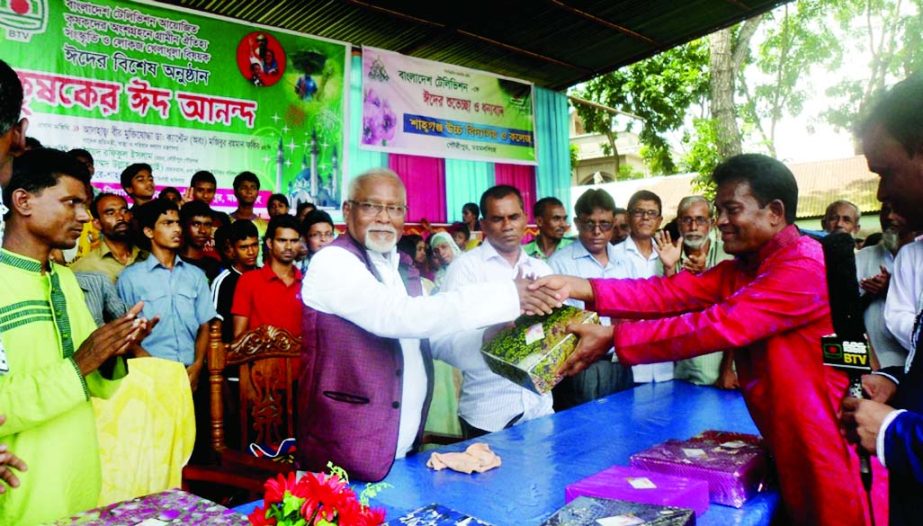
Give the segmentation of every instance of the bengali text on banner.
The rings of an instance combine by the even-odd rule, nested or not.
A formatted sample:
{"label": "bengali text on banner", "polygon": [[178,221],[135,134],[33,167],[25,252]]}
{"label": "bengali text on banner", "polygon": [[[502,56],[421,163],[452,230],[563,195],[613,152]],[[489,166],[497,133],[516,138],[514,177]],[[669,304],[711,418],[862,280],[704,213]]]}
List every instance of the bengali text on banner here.
{"label": "bengali text on banner", "polygon": [[98,189],[122,193],[118,175],[129,164],[139,162],[151,164],[157,187],[173,186],[183,190],[194,172],[207,169],[217,177],[219,187],[213,207],[224,211],[237,207],[230,186],[235,175],[250,170],[260,178],[262,192],[256,207],[262,208],[270,191],[287,194],[292,202],[309,201],[332,209],[342,201],[348,46],[343,43],[277,29],[251,25],[168,6],[112,0],[23,0],[16,2],[0,2],[0,46],[2,57],[17,71],[24,87],[24,114],[30,121],[29,133],[47,146],[63,149],[84,148],[95,157],[96,174],[93,181]]}
{"label": "bengali text on banner", "polygon": [[362,57],[363,75],[362,146],[368,149],[407,154],[525,164],[536,164],[532,84],[461,67],[406,56],[374,48],[364,47]]}

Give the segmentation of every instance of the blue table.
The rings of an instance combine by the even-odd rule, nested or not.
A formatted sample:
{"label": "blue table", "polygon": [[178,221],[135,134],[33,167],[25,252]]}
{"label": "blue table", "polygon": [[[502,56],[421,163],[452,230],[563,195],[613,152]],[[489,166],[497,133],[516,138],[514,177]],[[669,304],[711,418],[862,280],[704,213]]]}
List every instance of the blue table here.
{"label": "blue table", "polygon": [[[394,486],[381,492],[372,504],[386,507],[389,520],[423,505],[436,502],[497,525],[538,525],[564,504],[564,486],[615,465],[628,465],[630,455],[671,438],[687,438],[707,429],[715,429],[753,433],[757,432],[739,392],[731,392],[677,381],[645,385],[547,417],[526,422],[504,431],[490,434],[477,440],[487,443],[502,459],[502,467],[485,473],[468,475],[447,471],[434,472],[424,466],[429,456],[427,452],[396,461],[385,481]],[[713,504],[696,522],[701,525],[768,525],[778,502],[777,492],[765,492],[752,499],[741,510]],[[461,451],[467,447],[468,441],[439,449],[443,451]],[[248,514],[254,507],[246,504],[238,510]]]}

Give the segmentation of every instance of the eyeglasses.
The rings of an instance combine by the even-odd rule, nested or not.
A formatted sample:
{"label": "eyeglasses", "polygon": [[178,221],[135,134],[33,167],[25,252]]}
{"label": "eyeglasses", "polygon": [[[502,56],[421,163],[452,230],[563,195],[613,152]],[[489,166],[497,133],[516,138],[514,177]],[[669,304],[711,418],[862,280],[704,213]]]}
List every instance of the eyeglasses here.
{"label": "eyeglasses", "polygon": [[576,222],[579,230],[586,232],[594,232],[598,228],[603,233],[611,231],[614,227],[614,223],[610,222],[597,222],[585,220],[577,220]]}
{"label": "eyeglasses", "polygon": [[638,218],[644,217],[645,218],[651,219],[659,217],[660,213],[658,210],[646,209],[634,209],[630,211],[630,212],[633,217]]}
{"label": "eyeglasses", "polygon": [[387,215],[391,218],[403,218],[407,211],[408,206],[398,205],[390,205],[368,202],[362,202],[351,200],[347,202],[358,208],[359,212],[363,215],[371,217],[379,215],[382,211],[387,210]]}
{"label": "eyeglasses", "polygon": [[711,218],[708,218],[700,216],[694,217],[689,217],[687,216],[680,219],[680,223],[684,226],[689,227],[694,224],[699,227],[709,225],[711,222]]}

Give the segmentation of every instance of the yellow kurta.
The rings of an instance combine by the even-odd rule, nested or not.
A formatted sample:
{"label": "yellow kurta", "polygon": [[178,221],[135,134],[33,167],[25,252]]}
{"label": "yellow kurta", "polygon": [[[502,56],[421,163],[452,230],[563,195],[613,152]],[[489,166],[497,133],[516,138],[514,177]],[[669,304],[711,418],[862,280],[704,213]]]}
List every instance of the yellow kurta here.
{"label": "yellow kurta", "polygon": [[[19,474],[21,487],[0,494],[0,524],[24,526],[47,522],[96,506],[100,487],[100,467],[94,415],[89,396],[111,396],[119,383],[106,380],[96,371],[84,379],[72,357],[81,344],[96,327],[73,273],[67,268],[51,264],[51,271],[43,273],[39,262],[0,249],[0,337],[10,370],[0,374],[0,414],[5,414],[8,420],[0,429],[0,443],[5,444],[28,464],[28,470]],[[120,379],[125,373],[125,362],[120,360],[114,376]]]}
{"label": "yellow kurta", "polygon": [[102,488],[99,499],[100,506],[181,486],[182,470],[192,452],[196,432],[192,396],[187,372],[182,363],[151,357],[129,359],[129,374],[122,381],[118,392],[108,400],[93,399],[98,433],[102,472]]}

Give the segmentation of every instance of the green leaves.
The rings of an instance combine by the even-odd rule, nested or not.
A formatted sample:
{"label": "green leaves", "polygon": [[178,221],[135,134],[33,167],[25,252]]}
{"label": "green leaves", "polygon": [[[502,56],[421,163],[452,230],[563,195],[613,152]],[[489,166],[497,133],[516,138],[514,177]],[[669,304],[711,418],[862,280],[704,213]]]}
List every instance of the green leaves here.
{"label": "green leaves", "polygon": [[393,487],[391,484],[383,482],[376,483],[371,483],[367,484],[359,495],[359,502],[364,506],[369,506],[369,500],[376,497],[382,490]]}
{"label": "green leaves", "polygon": [[[708,76],[707,71],[708,51],[703,41],[699,39],[589,81],[576,91],[577,96],[601,103],[607,106],[637,115],[643,119],[639,135],[642,144],[648,148],[649,160],[657,173],[672,173],[676,167],[666,140],[665,134],[682,126],[689,107],[693,104],[702,102],[708,91]],[[575,108],[582,121],[587,132],[605,134],[610,141],[611,155],[619,155],[614,145],[618,134],[613,128],[612,114],[600,108],[577,104]]]}

